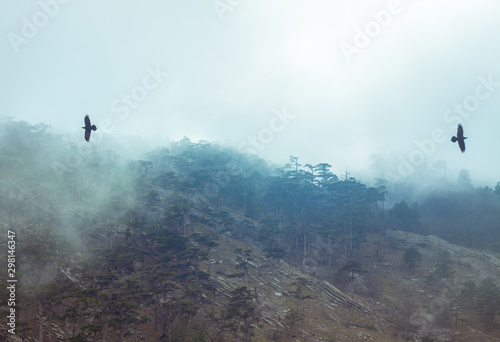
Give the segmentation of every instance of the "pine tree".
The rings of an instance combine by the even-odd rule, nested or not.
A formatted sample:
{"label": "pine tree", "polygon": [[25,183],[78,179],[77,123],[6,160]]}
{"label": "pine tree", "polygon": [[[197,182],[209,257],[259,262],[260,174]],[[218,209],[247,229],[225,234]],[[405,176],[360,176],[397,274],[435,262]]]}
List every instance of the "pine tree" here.
{"label": "pine tree", "polygon": [[493,278],[489,277],[481,282],[477,290],[477,307],[478,313],[482,321],[489,326],[494,327],[496,315],[500,312],[500,287],[496,283]]}
{"label": "pine tree", "polygon": [[420,253],[416,247],[413,246],[406,250],[406,251],[403,257],[403,259],[406,265],[411,269],[413,269],[422,259],[421,253]]}
{"label": "pine tree", "polygon": [[252,334],[252,324],[258,321],[258,319],[255,305],[253,303],[253,297],[251,291],[245,287],[239,287],[232,291],[231,292],[231,297],[228,304],[225,309],[224,315],[225,327],[230,329],[234,334],[238,341],[249,341]]}
{"label": "pine tree", "polygon": [[243,273],[245,281],[245,287],[248,288],[248,271],[249,263],[254,259],[251,257],[252,251],[253,250],[249,249],[244,250],[241,248],[237,248],[232,251],[237,254],[236,259],[237,264],[236,267],[241,270],[243,271]]}
{"label": "pine tree", "polygon": [[440,251],[438,254],[438,260],[435,265],[435,268],[434,273],[437,277],[442,278],[448,279],[452,277],[454,273],[453,269],[452,269],[450,253],[447,251]]}

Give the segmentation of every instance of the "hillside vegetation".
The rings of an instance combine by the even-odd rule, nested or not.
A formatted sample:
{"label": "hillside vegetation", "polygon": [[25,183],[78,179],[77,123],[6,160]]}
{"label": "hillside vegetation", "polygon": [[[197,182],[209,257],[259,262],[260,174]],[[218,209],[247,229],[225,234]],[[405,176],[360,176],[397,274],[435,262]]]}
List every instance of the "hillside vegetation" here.
{"label": "hillside vegetation", "polygon": [[[48,126],[5,120],[0,124],[0,239],[3,246],[15,239],[16,299],[15,335],[2,323],[0,334],[9,341],[424,341],[499,341],[500,298],[498,252],[500,248],[500,187],[475,189],[464,172],[457,183],[441,182],[446,185],[421,197],[418,203],[398,202],[386,209],[391,193],[412,187],[379,180],[380,187],[368,185],[353,177],[336,175],[328,162],[311,165],[292,155],[289,164],[278,166],[209,142],[191,142],[188,138],[149,150],[138,159],[129,146],[123,146],[111,137],[95,135],[95,142],[81,144],[82,137],[64,136],[48,133]],[[3,285],[0,291],[1,317],[9,316],[9,290]],[[2,252],[0,280],[7,285],[9,254]]]}

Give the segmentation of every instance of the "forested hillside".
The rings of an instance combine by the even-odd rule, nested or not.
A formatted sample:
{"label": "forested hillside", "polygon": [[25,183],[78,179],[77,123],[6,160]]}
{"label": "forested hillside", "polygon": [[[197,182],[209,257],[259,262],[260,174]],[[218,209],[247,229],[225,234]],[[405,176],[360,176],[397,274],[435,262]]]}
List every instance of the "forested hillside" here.
{"label": "forested hillside", "polygon": [[[283,263],[317,279],[329,281],[346,293],[382,300],[383,283],[361,287],[356,279],[371,282],[370,264],[399,249],[381,242],[387,228],[438,236],[464,246],[500,252],[500,189],[476,189],[466,184],[453,190],[428,194],[418,203],[397,202],[391,209],[383,206],[396,184],[374,187],[339,171],[326,162],[310,166],[306,157],[290,156],[288,165],[272,165],[258,158],[207,142],[192,142],[186,138],[151,150],[138,159],[119,149],[104,148],[96,142],[82,144],[73,137],[47,133],[47,126],[7,120],[0,124],[0,206],[1,244],[7,245],[8,231],[15,233],[16,302],[16,337],[23,341],[212,341],[252,340],[263,327],[262,319],[270,309],[259,303],[259,291],[270,291],[266,284],[252,282],[251,270],[259,260],[259,267],[279,270]],[[297,278],[288,295],[297,299],[297,306],[283,316],[292,327],[304,320],[303,301],[317,296],[307,288],[308,281]],[[388,310],[377,314],[383,323],[363,326],[365,330],[379,333],[404,329],[389,323]],[[488,309],[488,329],[494,328],[500,308],[500,297],[492,279],[494,307]],[[0,297],[3,318],[8,315],[9,290],[2,285]],[[239,279],[241,286],[221,291],[221,279]],[[281,331],[265,338],[288,340],[301,334]],[[0,280],[6,285],[8,271],[1,271]],[[224,257],[234,261],[230,266],[220,266]],[[3,269],[7,263],[8,253],[1,253]],[[2,324],[1,334],[7,336],[7,326]],[[363,313],[376,312],[366,306]]]}

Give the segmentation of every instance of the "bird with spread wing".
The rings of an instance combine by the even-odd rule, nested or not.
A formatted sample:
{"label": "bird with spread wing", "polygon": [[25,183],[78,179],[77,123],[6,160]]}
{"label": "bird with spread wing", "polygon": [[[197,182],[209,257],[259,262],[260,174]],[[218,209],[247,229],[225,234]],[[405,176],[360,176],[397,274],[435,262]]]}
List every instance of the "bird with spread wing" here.
{"label": "bird with spread wing", "polygon": [[88,142],[90,138],[91,133],[92,129],[94,131],[96,131],[97,127],[95,125],[91,125],[90,119],[88,115],[86,115],[84,119],[85,126],[83,127],[82,127],[85,131],[85,140]]}
{"label": "bird with spread wing", "polygon": [[451,139],[452,142],[458,142],[459,147],[462,153],[463,152],[464,152],[466,148],[465,147],[465,139],[467,139],[467,137],[464,137],[464,135],[463,128],[461,124],[458,124],[457,135],[458,136],[453,136]]}

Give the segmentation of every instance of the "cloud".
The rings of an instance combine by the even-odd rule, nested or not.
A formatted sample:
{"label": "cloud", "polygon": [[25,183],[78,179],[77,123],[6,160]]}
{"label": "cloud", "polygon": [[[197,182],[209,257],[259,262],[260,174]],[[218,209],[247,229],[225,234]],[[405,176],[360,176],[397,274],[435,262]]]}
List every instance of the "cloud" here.
{"label": "cloud", "polygon": [[[372,37],[369,45],[348,64],[339,47],[339,41],[353,42],[357,28],[364,30],[367,24],[375,20],[373,14],[387,9],[390,1],[334,2],[323,0],[303,2],[253,0],[237,2],[221,21],[211,2],[196,5],[191,3],[124,4],[116,0],[103,4],[93,1],[82,3],[72,1],[63,6],[44,28],[16,53],[10,44],[6,34],[22,30],[23,17],[30,18],[41,8],[38,4],[10,3],[8,9],[0,14],[0,28],[4,35],[0,50],[4,59],[0,71],[4,81],[0,90],[4,97],[1,114],[32,122],[43,121],[63,131],[79,130],[82,116],[88,113],[97,121],[109,117],[116,125],[115,135],[138,134],[176,139],[186,136],[237,145],[267,128],[276,108],[286,107],[298,116],[286,129],[275,136],[259,153],[267,159],[284,160],[291,154],[300,156],[305,162],[330,162],[336,170],[363,171],[370,167],[370,156],[383,149],[404,157],[413,151],[415,139],[424,139],[436,128],[443,128],[448,135],[453,133],[442,119],[443,111],[471,94],[479,76],[492,73],[499,78],[500,49],[495,43],[499,25],[496,15],[500,6],[494,2],[445,1],[401,0],[401,12],[392,15],[391,22]],[[457,156],[452,145],[441,144],[429,159],[444,158],[452,168],[468,168],[473,178],[477,175],[487,183],[496,179],[496,161],[485,162],[482,156],[495,154],[499,148],[480,132],[498,125],[496,113],[500,99],[493,95],[468,121],[465,128],[471,132],[467,154]],[[123,121],[111,108],[111,104],[123,94],[129,94],[142,83],[147,67],[157,65],[169,71],[170,76],[157,90],[150,92]]]}

